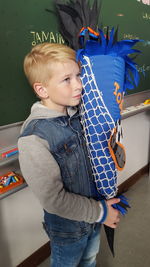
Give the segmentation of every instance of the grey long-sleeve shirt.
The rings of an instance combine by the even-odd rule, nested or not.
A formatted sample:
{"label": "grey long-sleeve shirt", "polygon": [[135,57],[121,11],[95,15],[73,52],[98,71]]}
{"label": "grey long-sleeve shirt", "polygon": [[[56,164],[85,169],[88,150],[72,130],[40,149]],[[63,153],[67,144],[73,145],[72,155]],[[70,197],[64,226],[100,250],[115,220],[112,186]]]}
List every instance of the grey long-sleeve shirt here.
{"label": "grey long-sleeve shirt", "polygon": [[[31,136],[20,137],[18,142],[19,156],[19,160],[22,173],[27,183],[30,187],[33,192],[39,200],[43,208],[48,212],[71,220],[84,221],[89,223],[93,223],[101,219],[103,215],[103,208],[100,202],[98,202],[93,199],[87,197],[72,193],[68,192],[64,189],[59,167],[56,161],[52,155],[49,150],[49,146],[48,142],[35,135],[29,135]],[[56,111],[49,110],[48,108],[43,106],[40,102],[36,102],[32,107],[30,115],[23,125],[21,132],[22,132],[31,120],[36,119],[51,118],[53,117],[64,116],[64,114],[59,113]],[[71,117],[76,111],[74,109],[68,108],[68,113]]]}

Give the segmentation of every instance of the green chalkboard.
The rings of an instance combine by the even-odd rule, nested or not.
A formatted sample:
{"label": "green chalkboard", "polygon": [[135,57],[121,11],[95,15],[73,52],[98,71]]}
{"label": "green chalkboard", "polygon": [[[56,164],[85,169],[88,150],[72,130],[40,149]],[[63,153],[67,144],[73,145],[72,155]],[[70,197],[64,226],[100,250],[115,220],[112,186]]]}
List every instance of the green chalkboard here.
{"label": "green chalkboard", "polygon": [[[25,119],[29,113],[32,103],[36,101],[36,97],[27,82],[23,72],[22,65],[24,57],[29,51],[33,45],[43,42],[57,42],[62,43],[64,42],[58,30],[57,18],[52,14],[45,11],[46,8],[53,9],[53,0],[6,0],[0,2],[0,15],[1,21],[0,38],[1,64],[1,69],[0,73],[1,77],[0,82],[0,125],[4,125],[21,121]],[[104,30],[107,25],[112,26],[119,26],[119,39],[137,38],[144,39],[146,42],[139,44],[137,48],[141,50],[144,53],[136,59],[140,66],[139,69],[140,74],[144,69],[146,75],[145,79],[141,74],[141,82],[137,89],[132,91],[132,93],[148,90],[150,89],[150,55],[149,51],[150,45],[150,0],[121,0],[103,0],[102,10],[102,14],[101,18],[103,23]]]}

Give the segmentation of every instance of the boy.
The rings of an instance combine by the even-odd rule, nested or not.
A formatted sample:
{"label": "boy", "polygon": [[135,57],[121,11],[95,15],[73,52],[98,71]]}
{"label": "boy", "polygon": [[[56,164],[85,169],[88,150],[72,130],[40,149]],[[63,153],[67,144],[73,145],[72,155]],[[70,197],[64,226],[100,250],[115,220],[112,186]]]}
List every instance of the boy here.
{"label": "boy", "polygon": [[90,163],[87,152],[78,113],[76,107],[80,102],[82,87],[80,76],[80,69],[76,61],[75,51],[64,45],[44,43],[34,47],[24,60],[24,70],[27,78],[40,100],[32,106],[31,113],[23,125],[18,143],[19,153],[19,159],[22,173],[28,184],[39,200],[44,210],[44,224],[51,241],[51,267],[60,266],[58,267],[96,266],[96,255],[99,251],[100,235],[100,228],[102,222],[113,228],[116,228],[119,218],[119,212],[110,206],[121,201],[115,198],[107,201],[95,201],[96,193],[92,190],[94,183]]}

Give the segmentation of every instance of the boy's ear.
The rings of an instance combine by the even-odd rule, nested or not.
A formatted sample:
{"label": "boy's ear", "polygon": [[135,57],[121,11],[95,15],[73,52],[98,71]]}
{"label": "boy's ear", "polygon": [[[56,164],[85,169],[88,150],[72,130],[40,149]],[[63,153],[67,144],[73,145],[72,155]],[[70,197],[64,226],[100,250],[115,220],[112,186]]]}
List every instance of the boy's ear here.
{"label": "boy's ear", "polygon": [[49,97],[47,91],[46,87],[43,86],[42,83],[34,83],[33,86],[33,88],[37,95],[41,98],[45,99]]}

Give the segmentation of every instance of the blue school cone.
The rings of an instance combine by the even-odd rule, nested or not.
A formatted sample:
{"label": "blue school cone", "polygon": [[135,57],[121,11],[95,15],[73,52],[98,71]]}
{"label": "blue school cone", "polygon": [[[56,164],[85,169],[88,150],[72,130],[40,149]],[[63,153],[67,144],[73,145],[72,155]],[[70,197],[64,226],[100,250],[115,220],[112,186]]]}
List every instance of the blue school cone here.
{"label": "blue school cone", "polygon": [[[123,170],[126,159],[124,146],[122,144],[121,113],[123,97],[127,89],[132,89],[138,85],[139,77],[135,62],[128,55],[141,52],[132,48],[140,40],[123,40],[118,43],[117,36],[118,29],[115,32],[114,27],[110,32],[108,27],[106,35],[100,28],[97,32],[98,19],[100,12],[100,7],[97,0],[95,0],[91,6],[87,0],[71,0],[66,3],[55,0],[56,13],[50,10],[46,10],[58,16],[60,24],[60,31],[63,37],[73,49],[77,50],[77,61],[80,62],[82,71],[81,76],[83,87],[82,97],[80,109],[80,114],[89,155],[96,187],[96,199],[109,199],[117,196],[118,189],[117,186],[117,172]],[[127,200],[124,196],[119,196],[121,202],[113,206],[122,214],[126,214],[129,207]],[[114,229],[105,226],[105,230],[108,242],[113,255],[114,255]]]}
{"label": "blue school cone", "polygon": [[[122,137],[121,118],[121,113],[123,97],[127,87],[131,89],[134,82],[137,86],[139,77],[134,63],[128,58],[128,54],[139,51],[132,49],[132,46],[139,41],[138,40],[115,42],[114,38],[115,33],[113,28],[108,36],[104,36],[104,34],[100,29],[99,36],[95,36],[95,40],[90,40],[91,30],[87,29],[85,32],[85,29],[80,33],[82,37],[82,43],[84,34],[88,31],[89,35],[89,39],[86,43],[83,49],[78,50],[77,57],[81,64],[82,68],[82,72],[81,77],[83,86],[81,106],[80,107],[81,121],[84,130],[86,141],[96,185],[97,190],[99,193],[99,199],[97,196],[97,200],[102,198],[109,199],[117,196],[118,189],[117,186],[117,170],[121,171],[124,168],[126,159],[125,150],[121,142]],[[114,229],[104,225],[105,230],[109,246],[113,255],[114,255]],[[124,215],[129,207],[127,200],[124,196],[120,196],[120,202],[112,207],[118,209],[120,213]],[[130,70],[133,74],[133,82],[129,77],[128,70]]]}

